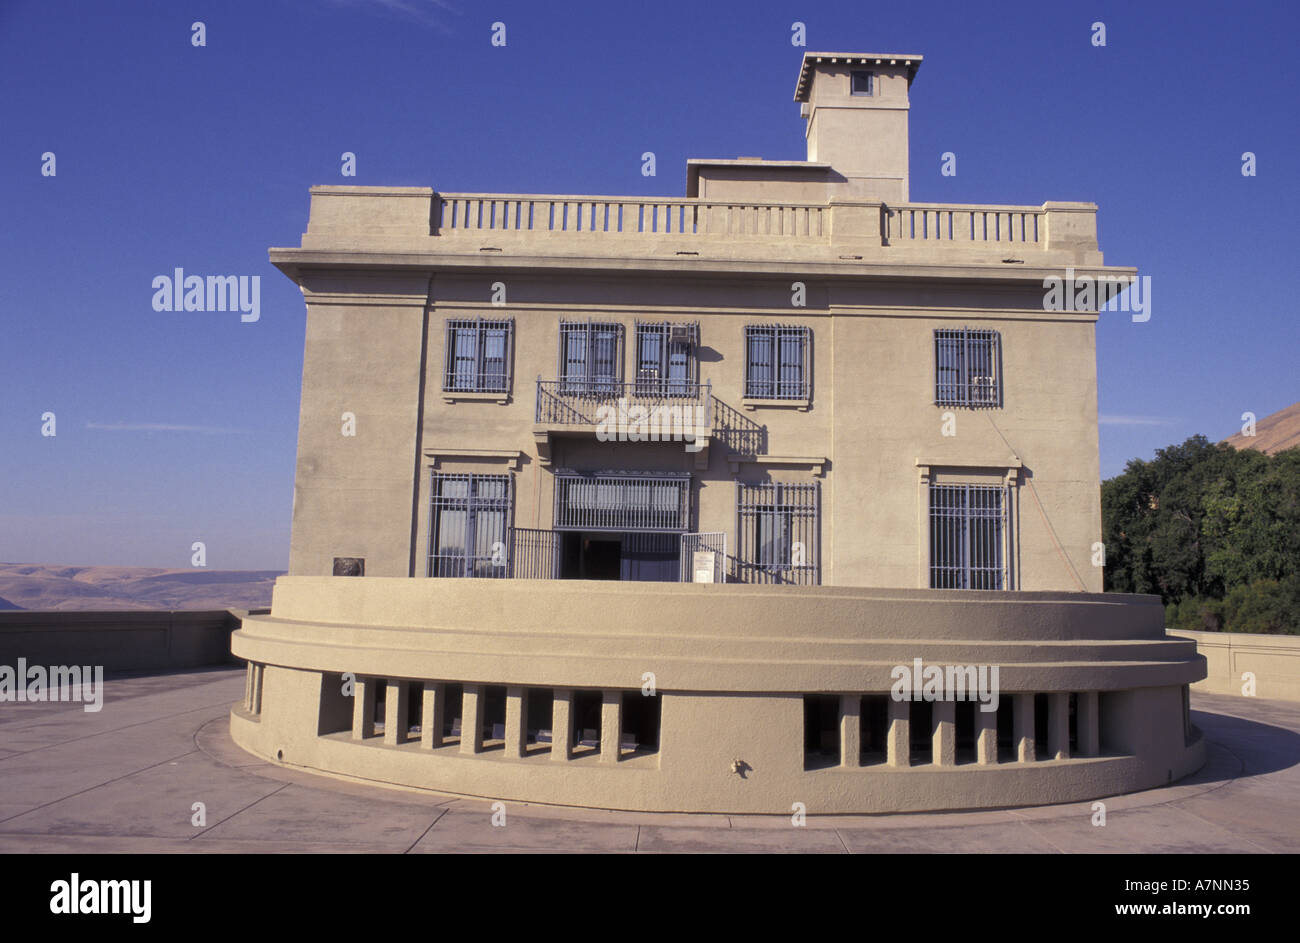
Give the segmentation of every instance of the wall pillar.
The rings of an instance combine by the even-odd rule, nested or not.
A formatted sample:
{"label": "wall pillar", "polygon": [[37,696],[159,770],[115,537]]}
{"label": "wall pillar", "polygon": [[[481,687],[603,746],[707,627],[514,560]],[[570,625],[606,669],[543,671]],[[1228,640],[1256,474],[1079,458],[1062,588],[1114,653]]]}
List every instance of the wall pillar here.
{"label": "wall pillar", "polygon": [[527,738],[527,714],[526,691],[523,687],[512,686],[507,688],[505,726],[505,748],[506,756],[514,758],[522,757],[526,754]]}
{"label": "wall pillar", "polygon": [[887,764],[896,767],[907,767],[911,765],[910,750],[910,701],[896,700],[891,698],[888,704]]}
{"label": "wall pillar", "polygon": [[1048,724],[1048,752],[1052,759],[1068,759],[1070,755],[1069,746],[1069,693],[1053,693],[1049,695]]}
{"label": "wall pillar", "polygon": [[955,700],[935,700],[932,705],[934,727],[932,737],[932,748],[933,762],[938,766],[951,767],[956,765],[956,727],[955,723],[956,709]]}
{"label": "wall pillar", "polygon": [[483,702],[483,686],[476,684],[464,684],[461,717],[460,754],[474,754],[481,753],[483,740],[481,715]]}
{"label": "wall pillar", "polygon": [[407,682],[400,680],[389,680],[386,687],[384,743],[390,745],[400,744],[406,742],[408,729],[409,693],[410,689]]}
{"label": "wall pillar", "polygon": [[977,704],[975,711],[975,731],[976,761],[978,765],[996,765],[998,761],[997,722],[998,715],[996,711],[982,711],[983,704]]}
{"label": "wall pillar", "polygon": [[1015,694],[1013,704],[1013,738],[1016,748],[1016,762],[1033,762],[1036,758],[1034,708],[1034,694]]}
{"label": "wall pillar", "polygon": [[861,766],[861,722],[860,717],[861,699],[859,695],[842,694],[840,698],[839,723],[840,760],[841,766],[853,768]]}
{"label": "wall pillar", "polygon": [[1078,739],[1078,748],[1081,756],[1100,756],[1099,696],[1097,691],[1078,693],[1076,703]]}
{"label": "wall pillar", "polygon": [[374,718],[378,680],[355,675],[353,687],[353,713],[352,738],[360,740],[374,736]]}
{"label": "wall pillar", "polygon": [[602,691],[601,729],[600,740],[600,763],[615,762],[619,760],[621,745],[622,691],[607,689]]}
{"label": "wall pillar", "polygon": [[553,696],[552,725],[552,740],[551,759],[557,761],[567,761],[570,757],[572,746],[573,721],[572,716],[572,691],[568,689],[554,689]]}
{"label": "wall pillar", "polygon": [[421,746],[426,749],[432,749],[441,746],[443,741],[442,733],[445,722],[445,683],[428,681],[424,683],[421,724]]}

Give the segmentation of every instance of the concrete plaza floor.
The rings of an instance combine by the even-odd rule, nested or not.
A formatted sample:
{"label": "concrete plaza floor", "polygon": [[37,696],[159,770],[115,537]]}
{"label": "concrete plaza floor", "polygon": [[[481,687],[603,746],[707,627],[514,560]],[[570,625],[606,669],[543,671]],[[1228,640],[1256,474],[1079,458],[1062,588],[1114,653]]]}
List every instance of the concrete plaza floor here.
{"label": "concrete plaza floor", "polygon": [[[243,695],[244,671],[225,668],[108,680],[102,712],[88,713],[77,703],[0,703],[0,852],[122,853],[145,852],[824,852],[837,853],[910,852],[1175,853],[1300,852],[1300,703],[1192,693],[1193,721],[1207,735],[1209,762],[1197,775],[1172,786],[1106,800],[1107,824],[1094,826],[1092,803],[975,812],[850,817],[809,815],[806,827],[793,827],[788,816],[675,815],[589,811],[508,803],[505,827],[492,826],[491,801],[400,791],[345,782],[266,763],[238,749],[228,737],[228,710]],[[194,825],[194,803],[204,803],[205,823]]]}

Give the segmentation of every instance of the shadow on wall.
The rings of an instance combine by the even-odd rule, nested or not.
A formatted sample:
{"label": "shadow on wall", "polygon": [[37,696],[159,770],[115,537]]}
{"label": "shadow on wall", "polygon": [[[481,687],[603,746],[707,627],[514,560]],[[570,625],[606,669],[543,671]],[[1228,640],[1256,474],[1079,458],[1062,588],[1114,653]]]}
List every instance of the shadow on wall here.
{"label": "shadow on wall", "polygon": [[714,427],[712,433],[713,437],[733,453],[745,455],[762,455],[767,453],[767,427],[759,423],[715,396],[713,402]]}

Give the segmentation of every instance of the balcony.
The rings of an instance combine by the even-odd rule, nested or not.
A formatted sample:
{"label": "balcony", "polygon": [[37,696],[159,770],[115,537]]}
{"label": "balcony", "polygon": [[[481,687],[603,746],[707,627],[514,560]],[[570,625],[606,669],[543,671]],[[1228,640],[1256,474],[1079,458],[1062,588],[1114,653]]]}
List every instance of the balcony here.
{"label": "balcony", "polygon": [[552,441],[557,435],[594,436],[600,441],[623,442],[676,442],[695,456],[696,468],[706,468],[713,420],[713,399],[710,383],[657,378],[625,382],[604,378],[548,380],[538,377],[537,382],[536,411],[533,432],[539,456],[543,464],[550,465]]}

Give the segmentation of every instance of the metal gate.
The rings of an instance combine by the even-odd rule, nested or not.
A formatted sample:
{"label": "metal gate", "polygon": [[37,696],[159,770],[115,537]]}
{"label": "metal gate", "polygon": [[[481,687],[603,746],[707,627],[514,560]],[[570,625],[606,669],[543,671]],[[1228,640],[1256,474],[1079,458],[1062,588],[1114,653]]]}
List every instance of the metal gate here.
{"label": "metal gate", "polygon": [[[710,532],[708,533],[682,533],[681,538],[681,582],[725,582],[726,550],[726,532]],[[708,564],[708,559],[706,555],[711,555],[712,560],[711,574]],[[705,566],[697,566],[697,560]]]}
{"label": "metal gate", "polygon": [[510,577],[517,579],[558,579],[560,574],[559,536],[555,531],[514,527],[511,534]]}

